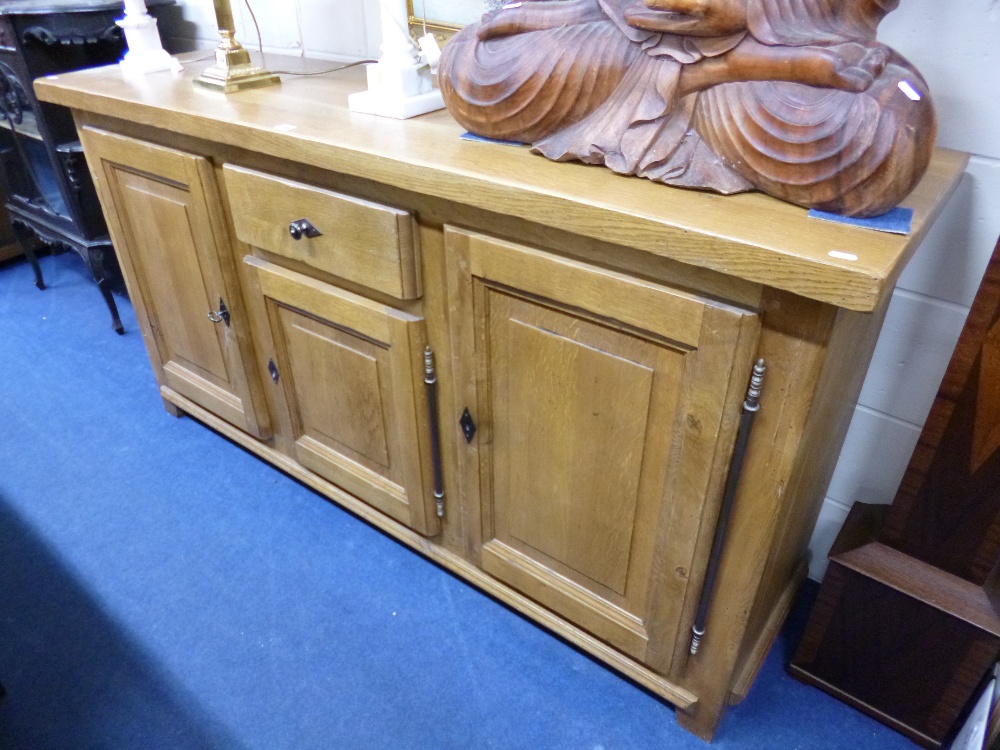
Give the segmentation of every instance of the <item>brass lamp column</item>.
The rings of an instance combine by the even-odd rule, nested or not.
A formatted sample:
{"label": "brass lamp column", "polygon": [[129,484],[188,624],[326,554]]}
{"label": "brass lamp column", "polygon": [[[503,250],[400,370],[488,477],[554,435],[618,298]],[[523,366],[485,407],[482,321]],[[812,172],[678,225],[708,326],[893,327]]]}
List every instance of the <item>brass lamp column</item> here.
{"label": "brass lamp column", "polygon": [[235,37],[235,25],[229,0],[214,0],[215,13],[218,27],[222,39],[215,51],[216,63],[204,71],[194,81],[195,85],[226,93],[230,93],[245,89],[262,87],[280,83],[280,77],[251,62],[249,53]]}

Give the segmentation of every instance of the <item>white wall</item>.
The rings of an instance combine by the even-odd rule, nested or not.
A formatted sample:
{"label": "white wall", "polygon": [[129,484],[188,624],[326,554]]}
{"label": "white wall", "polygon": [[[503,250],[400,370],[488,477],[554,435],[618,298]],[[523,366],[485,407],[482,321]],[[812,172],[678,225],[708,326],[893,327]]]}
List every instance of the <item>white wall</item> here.
{"label": "white wall", "polygon": [[885,18],[879,38],[909,58],[927,78],[939,115],[939,145],[972,153],[970,164],[956,194],[900,279],[811,543],[813,557],[809,575],[818,580],[826,569],[826,554],[854,501],[891,503],[918,438],[1000,230],[1000,14],[1000,4],[994,0],[964,0],[960,3],[943,3],[938,0],[903,0],[899,9]]}
{"label": "white wall", "polygon": [[[906,0],[884,21],[879,37],[916,64],[928,80],[940,119],[939,144],[974,154],[957,193],[900,280],[811,543],[813,554],[810,576],[819,579],[825,570],[827,552],[853,501],[891,502],[929,409],[1000,229],[1000,3],[996,0],[964,0],[960,3],[943,3],[938,0]],[[339,60],[378,57],[379,0],[251,0],[260,23],[265,49]],[[188,48],[213,46],[215,38],[212,0],[179,0],[175,21],[162,27],[175,43]],[[232,0],[239,24],[238,36],[248,47],[256,47],[256,38],[240,0]]]}
{"label": "white wall", "polygon": [[[380,45],[379,0],[250,0],[261,34],[264,51],[342,61],[378,58]],[[178,50],[214,47],[218,40],[215,24],[213,0],[177,0],[177,6],[166,14],[160,24],[166,43]],[[248,49],[255,50],[259,47],[256,32],[244,0],[230,0],[237,28],[237,37]],[[404,4],[406,0],[389,0]]]}

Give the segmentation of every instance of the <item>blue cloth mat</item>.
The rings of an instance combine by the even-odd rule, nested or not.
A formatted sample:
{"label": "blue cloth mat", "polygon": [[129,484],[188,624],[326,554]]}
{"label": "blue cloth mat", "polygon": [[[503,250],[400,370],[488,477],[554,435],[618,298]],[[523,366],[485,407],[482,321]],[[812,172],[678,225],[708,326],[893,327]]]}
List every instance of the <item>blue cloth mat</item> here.
{"label": "blue cloth mat", "polygon": [[910,234],[914,210],[910,208],[896,207],[881,215],[868,218],[856,218],[848,217],[815,209],[811,209],[808,214],[809,218],[814,218],[827,221],[855,226],[879,231],[905,235]]}
{"label": "blue cloth mat", "polygon": [[530,145],[521,142],[497,139],[493,139],[477,135],[470,132],[464,132],[460,137],[461,139],[480,142],[514,146],[521,146]]}

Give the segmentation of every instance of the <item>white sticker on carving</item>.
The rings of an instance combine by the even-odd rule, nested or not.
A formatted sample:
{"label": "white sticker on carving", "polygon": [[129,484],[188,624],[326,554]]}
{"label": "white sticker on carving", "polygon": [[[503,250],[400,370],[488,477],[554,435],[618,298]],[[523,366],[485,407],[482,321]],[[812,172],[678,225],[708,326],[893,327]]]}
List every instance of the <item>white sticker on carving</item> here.
{"label": "white sticker on carving", "polygon": [[903,80],[898,83],[898,88],[909,98],[914,101],[920,101],[923,97],[907,80]]}

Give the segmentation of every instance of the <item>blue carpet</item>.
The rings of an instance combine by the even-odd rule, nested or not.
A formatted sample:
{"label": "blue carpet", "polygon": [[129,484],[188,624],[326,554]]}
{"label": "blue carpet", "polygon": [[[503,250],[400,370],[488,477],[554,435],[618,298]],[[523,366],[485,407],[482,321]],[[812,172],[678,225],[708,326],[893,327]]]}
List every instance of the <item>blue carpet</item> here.
{"label": "blue carpet", "polygon": [[[0,263],[0,680],[9,694],[0,704],[0,748],[16,750],[220,749],[303,750],[341,748],[499,748],[547,749],[703,748],[707,745],[678,728],[671,707],[192,420],[170,418],[163,409],[130,305],[119,297],[126,336],[113,335],[102,300],[75,254],[41,258],[48,290],[35,290],[26,262]],[[912,748],[902,737],[783,673],[797,623],[786,629],[747,700],[727,714],[713,747],[823,750]]]}

